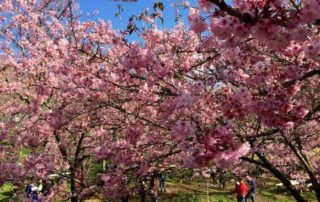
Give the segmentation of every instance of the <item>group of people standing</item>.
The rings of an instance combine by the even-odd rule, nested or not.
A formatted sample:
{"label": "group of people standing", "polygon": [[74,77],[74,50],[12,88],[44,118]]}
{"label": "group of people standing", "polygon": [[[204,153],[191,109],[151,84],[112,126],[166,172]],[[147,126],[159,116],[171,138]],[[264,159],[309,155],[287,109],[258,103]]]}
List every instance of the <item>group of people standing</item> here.
{"label": "group of people standing", "polygon": [[[139,184],[139,188],[140,200],[141,202],[145,202],[148,195],[150,196],[151,202],[158,202],[159,191],[161,192],[165,192],[166,190],[165,185],[165,181],[166,177],[165,173],[162,173],[151,176],[149,179],[150,181],[149,187],[147,184],[148,180],[147,176],[142,178]],[[129,195],[128,195],[121,197],[121,202],[128,202],[129,200]]]}
{"label": "group of people standing", "polygon": [[49,186],[47,182],[43,181],[40,181],[39,185],[37,186],[34,180],[32,178],[28,183],[26,189],[25,189],[27,200],[27,201],[34,202],[39,202],[44,201],[44,198],[50,194]]}
{"label": "group of people standing", "polygon": [[222,169],[218,169],[216,166],[212,166],[211,169],[210,176],[214,184],[215,182],[216,184],[216,178],[218,181],[219,185],[219,189],[224,189],[226,184],[227,179],[226,178],[226,171]]}
{"label": "group of people standing", "polygon": [[250,176],[248,176],[246,177],[247,183],[242,179],[244,178],[239,178],[239,181],[236,182],[237,202],[248,202],[250,199],[252,202],[256,202],[256,188],[257,190],[256,182],[254,178]]}
{"label": "group of people standing", "polygon": [[150,194],[151,202],[158,202],[158,195],[159,195],[158,191],[164,192],[166,191],[165,186],[165,178],[166,178],[164,173],[162,173],[151,177],[149,187],[147,187],[147,178],[145,178],[140,182],[140,186],[139,190],[141,199],[141,202],[145,202],[145,199],[148,192],[149,196]]}

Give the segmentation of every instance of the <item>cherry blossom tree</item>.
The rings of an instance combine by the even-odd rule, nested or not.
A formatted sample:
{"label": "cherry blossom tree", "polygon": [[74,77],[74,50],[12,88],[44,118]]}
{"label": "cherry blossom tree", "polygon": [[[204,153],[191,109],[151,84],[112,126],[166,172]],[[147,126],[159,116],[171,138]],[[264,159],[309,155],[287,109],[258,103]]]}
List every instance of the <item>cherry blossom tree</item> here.
{"label": "cherry blossom tree", "polygon": [[[56,173],[68,179],[71,187],[71,193],[61,197],[71,198],[74,202],[80,197],[94,193],[96,185],[82,182],[80,190],[75,187],[77,182],[76,174],[93,161],[100,159],[103,154],[100,147],[106,146],[115,152],[113,158],[114,164],[123,162],[126,171],[126,164],[132,166],[134,161],[139,161],[143,151],[149,150],[150,142],[135,149],[136,152],[141,150],[140,154],[133,152],[134,145],[138,142],[140,133],[131,128],[142,124],[134,120],[135,113],[126,111],[124,104],[131,101],[115,89],[122,87],[113,82],[117,79],[117,75],[113,75],[109,68],[113,62],[118,63],[116,56],[113,61],[108,59],[107,52],[112,49],[126,51],[126,45],[121,34],[117,35],[111,28],[111,24],[101,21],[97,23],[88,21],[83,23],[79,21],[77,5],[72,1],[19,1],[15,2],[3,2],[1,8],[1,18],[2,22],[1,33],[1,56],[2,60],[1,65],[2,118],[1,127],[1,166],[3,171],[1,175],[1,182],[8,181],[19,184],[30,175],[42,179],[47,179],[49,174]],[[135,104],[128,104],[127,108],[132,108],[140,109]],[[111,168],[112,173],[118,174],[117,170]],[[27,151],[27,156],[22,155],[23,151]],[[125,150],[123,153],[116,150]]]}
{"label": "cherry blossom tree", "polygon": [[[249,142],[252,148],[253,158],[243,157],[242,159],[263,167],[280,179],[297,201],[305,201],[289,181],[290,177],[297,178],[300,174],[306,176],[312,184],[319,200],[318,186],[319,182],[317,166],[311,161],[317,161],[315,157],[318,143],[314,141],[311,145],[307,142],[312,139],[307,134],[313,134],[305,131],[317,130],[319,105],[317,98],[319,94],[316,89],[319,71],[318,67],[319,55],[319,15],[318,11],[320,5],[318,1],[234,1],[232,6],[227,5],[224,1],[200,1],[200,9],[205,13],[202,17],[198,12],[192,11],[191,29],[200,34],[206,30],[210,31],[208,35],[203,34],[203,38],[210,39],[217,42],[223,55],[215,63],[214,77],[219,79],[223,85],[222,90],[221,109],[224,117],[229,119],[224,122],[231,124],[235,130],[238,138]],[[294,172],[300,172],[299,175],[292,176]],[[204,18],[205,14],[209,18]]]}
{"label": "cherry blossom tree", "polygon": [[[279,161],[302,170],[304,178],[310,179],[315,190],[320,190],[317,166],[317,157],[314,153],[318,146],[317,140],[309,144],[308,132],[317,126],[320,107],[318,100],[319,55],[320,51],[319,32],[320,4],[318,0],[298,1],[234,1],[231,7],[223,1],[207,0],[198,0],[199,8],[191,7],[188,18],[190,27],[180,22],[172,29],[158,29],[152,20],[141,18],[151,24],[139,33],[140,41],[128,42],[126,37],[132,30],[116,31],[105,21],[79,21],[80,11],[75,1],[42,0],[1,2],[0,13],[1,27],[0,31],[1,83],[1,167],[4,172],[0,174],[0,181],[20,181],[31,174],[45,180],[50,173],[59,173],[67,178],[72,190],[64,196],[74,202],[100,191],[110,198],[130,193],[130,179],[165,169],[171,166],[200,168],[210,166],[212,162],[224,168],[230,167],[240,159],[262,166],[275,175],[288,189],[297,201],[305,201],[284,175],[295,175],[290,170],[279,167]],[[108,164],[99,182],[81,182],[81,188],[76,188],[76,173],[88,169],[91,162],[104,161]],[[295,160],[273,158],[277,151]],[[245,157],[248,153],[259,158]],[[312,139],[318,139],[315,132]],[[320,192],[315,191],[319,200]],[[279,149],[271,151],[272,146]],[[27,149],[26,155],[20,153]]]}
{"label": "cherry blossom tree", "polygon": [[[142,83],[130,80],[135,77],[131,69],[125,69],[122,65],[125,61],[122,56],[138,49],[137,44],[129,44],[124,37],[126,33],[118,33],[111,29],[111,24],[103,21],[95,22],[88,21],[82,22],[78,19],[80,14],[76,3],[72,1],[18,1],[16,2],[3,2],[1,13],[2,26],[1,31],[1,69],[2,85],[1,118],[1,167],[3,171],[1,175],[1,182],[10,181],[21,186],[30,175],[47,181],[49,174],[54,173],[66,178],[70,184],[70,193],[61,193],[62,200],[78,201],[99,191],[106,194],[108,198],[116,197],[128,193],[128,177],[138,177],[144,174],[159,172],[173,163],[179,164],[179,159],[172,157],[179,152],[170,135],[170,129],[154,119],[156,112],[153,106],[158,107],[153,90]],[[102,160],[107,161],[107,168],[100,181],[78,181],[77,173],[86,175],[91,163]],[[138,94],[136,85],[140,85],[144,93]],[[145,57],[145,62],[150,58]],[[80,183],[80,188],[75,186]]]}

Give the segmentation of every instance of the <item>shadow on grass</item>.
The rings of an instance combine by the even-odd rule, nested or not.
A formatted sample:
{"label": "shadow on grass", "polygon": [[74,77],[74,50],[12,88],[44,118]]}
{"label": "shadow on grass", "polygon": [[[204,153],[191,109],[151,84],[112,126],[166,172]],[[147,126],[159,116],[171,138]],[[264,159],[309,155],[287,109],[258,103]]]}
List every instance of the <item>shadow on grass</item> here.
{"label": "shadow on grass", "polygon": [[10,198],[11,200],[13,198],[13,194],[10,192],[2,192],[0,195],[0,201],[3,202],[8,202]]}
{"label": "shadow on grass", "polygon": [[3,192],[2,191],[1,196],[8,197],[13,196],[12,192]]}
{"label": "shadow on grass", "polygon": [[8,199],[13,199],[14,195],[13,196],[12,184],[8,183],[6,183],[1,187],[0,188],[0,201],[2,202],[6,202],[10,200]]}

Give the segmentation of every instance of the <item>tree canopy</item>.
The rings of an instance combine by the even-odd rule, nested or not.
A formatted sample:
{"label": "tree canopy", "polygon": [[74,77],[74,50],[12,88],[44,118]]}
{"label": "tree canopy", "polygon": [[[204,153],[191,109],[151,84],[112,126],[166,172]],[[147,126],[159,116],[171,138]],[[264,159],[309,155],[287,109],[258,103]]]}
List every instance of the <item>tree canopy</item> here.
{"label": "tree canopy", "polygon": [[[79,7],[74,0],[22,0],[0,2],[0,58],[1,94],[0,105],[1,111],[0,158],[0,182],[10,181],[18,184],[32,175],[43,180],[53,173],[64,175],[70,181],[71,193],[60,196],[74,201],[88,197],[97,192],[104,193],[109,199],[129,193],[132,187],[130,183],[144,175],[158,173],[171,168],[209,168],[213,163],[222,168],[229,168],[238,163],[258,165],[270,172],[284,184],[297,201],[306,201],[289,181],[293,178],[310,180],[320,201],[319,160],[319,140],[318,136],[319,118],[320,6],[319,0],[292,1],[264,0],[250,0],[234,1],[231,6],[220,0],[198,0],[198,7],[184,6],[189,9],[188,26],[180,22],[172,29],[159,29],[149,17],[161,16],[161,9],[154,15],[140,17],[150,25],[139,31],[140,42],[129,42],[125,37],[135,30],[113,30],[109,22],[102,21],[80,21]],[[75,187],[77,171],[87,173],[92,163],[105,161],[106,165],[100,179],[83,182],[80,188]]]}

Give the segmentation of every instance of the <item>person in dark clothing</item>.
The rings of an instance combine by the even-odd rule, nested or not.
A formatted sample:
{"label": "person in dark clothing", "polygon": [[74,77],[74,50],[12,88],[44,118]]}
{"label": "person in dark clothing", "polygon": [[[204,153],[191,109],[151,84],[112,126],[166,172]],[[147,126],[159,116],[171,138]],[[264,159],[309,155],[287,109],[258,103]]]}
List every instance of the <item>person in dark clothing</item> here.
{"label": "person in dark clothing", "polygon": [[39,200],[38,190],[39,191],[43,190],[42,189],[42,185],[41,183],[39,187],[36,186],[34,182],[35,182],[34,178],[31,178],[25,190],[27,198],[33,202],[38,202]]}
{"label": "person in dark clothing", "polygon": [[219,187],[220,189],[224,189],[225,188],[226,180],[226,172],[225,171],[221,171],[218,178],[219,182]]}
{"label": "person in dark clothing", "polygon": [[146,192],[146,178],[144,178],[144,179],[140,181],[139,189],[139,193],[141,198],[141,202],[145,202]]}
{"label": "person in dark clothing", "polygon": [[43,196],[47,197],[46,196],[50,195],[51,190],[50,189],[51,187],[48,181],[43,181],[43,186],[41,192],[43,195]]}
{"label": "person in dark clothing", "polygon": [[217,174],[217,170],[216,166],[212,166],[211,168],[210,177],[211,178],[213,183],[215,183]]}
{"label": "person in dark clothing", "polygon": [[256,202],[256,191],[257,187],[256,185],[256,181],[253,177],[249,176],[247,176],[247,179],[249,187],[248,193],[246,198],[247,202],[249,198],[252,202]]}
{"label": "person in dark clothing", "polygon": [[27,198],[31,198],[32,192],[32,185],[31,180],[30,183],[29,181],[25,190]]}
{"label": "person in dark clothing", "polygon": [[166,177],[164,173],[162,173],[159,175],[160,185],[160,191],[165,192],[166,191],[165,186],[165,179]]}
{"label": "person in dark clothing", "polygon": [[155,177],[153,176],[152,175],[150,179],[149,190],[151,186],[152,188],[154,185],[154,181]]}

